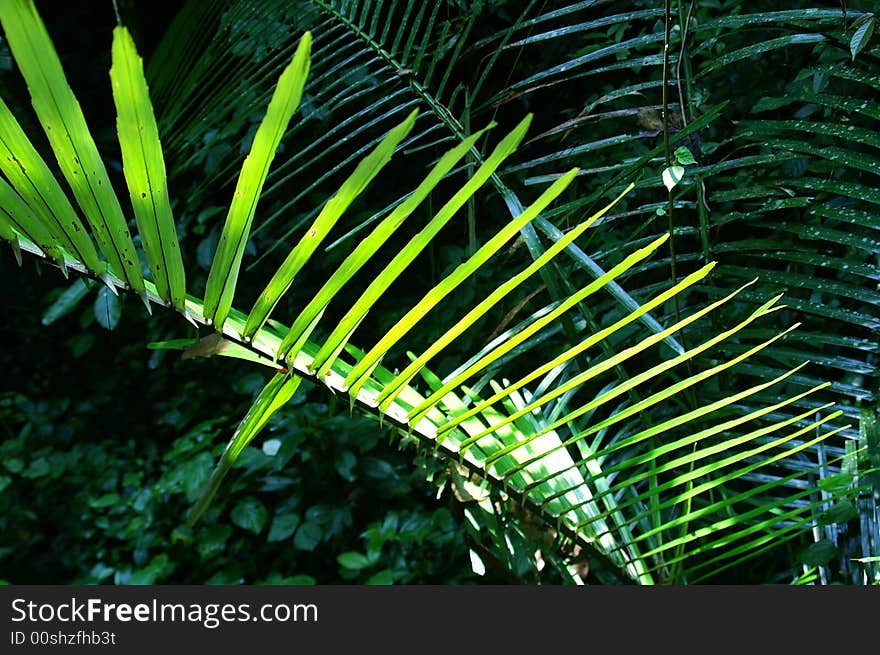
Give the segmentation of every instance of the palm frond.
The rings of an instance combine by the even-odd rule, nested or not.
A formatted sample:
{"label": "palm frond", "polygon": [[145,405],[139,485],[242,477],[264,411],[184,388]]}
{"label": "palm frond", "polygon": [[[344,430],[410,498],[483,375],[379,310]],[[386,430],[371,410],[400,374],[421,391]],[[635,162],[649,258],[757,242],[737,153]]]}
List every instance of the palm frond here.
{"label": "palm frond", "polygon": [[[525,118],[485,157],[477,146],[485,131],[469,136],[449,109],[464,92],[448,89],[452,65],[462,53],[475,14],[466,15],[457,34],[448,20],[436,32],[437,13],[414,1],[395,7],[314,2],[328,23],[310,58],[311,35],[307,31],[291,57],[285,37],[260,59],[259,76],[273,74],[285,62],[277,87],[253,101],[269,108],[259,120],[210,268],[203,300],[192,293],[179,302],[184,272],[152,267],[153,282],[129,271],[127,256],[137,262],[128,226],[48,36],[30,0],[10,0],[0,6],[0,16],[59,163],[110,267],[73,249],[31,196],[0,186],[0,236],[36,255],[54,257],[65,267],[172,307],[218,335],[200,354],[222,354],[285,367],[271,379],[235,433],[192,517],[198,516],[241,451],[305,378],[319,384],[390,426],[404,443],[414,439],[430,452],[471,472],[501,504],[517,503],[560,539],[570,540],[608,562],[622,576],[638,582],[694,581],[812,531],[815,510],[828,504],[803,477],[829,468],[838,452],[817,447],[849,427],[830,427],[844,410],[828,412],[823,383],[807,385],[801,364],[778,364],[780,344],[793,326],[777,329],[775,319],[789,315],[776,296],[743,284],[723,297],[714,290],[697,295],[715,264],[706,262],[680,280],[656,279],[649,259],[679,235],[643,230],[596,260],[575,244],[614,224],[607,216],[631,198],[628,187],[566,235],[542,216],[578,178],[576,168],[560,176],[532,202],[524,204],[498,174],[524,138],[532,117]],[[384,219],[320,289],[288,315],[300,316],[291,328],[269,316],[289,308],[280,303],[349,206],[400,152],[420,147],[440,130],[453,144],[414,188],[379,213]],[[295,143],[304,121],[290,122],[293,111],[311,101],[306,76],[325,78],[365,54],[379,58],[362,63],[364,75],[391,69],[397,78],[389,88],[405,85],[430,112],[421,124],[407,101],[386,108],[375,96],[347,118],[344,129],[365,135],[344,162],[326,172],[322,163],[336,151],[320,138],[321,161],[310,161],[311,141],[269,173],[281,140]],[[355,170],[288,231],[305,231],[273,277],[247,315],[234,307],[241,285],[244,251],[257,210],[294,175],[314,176],[309,191],[334,180],[351,160]],[[487,184],[513,218],[406,309],[385,293],[437,234]],[[470,329],[510,290],[537,273],[550,290],[554,303],[479,350],[444,379],[425,367],[447,344]],[[153,130],[140,144],[130,136],[132,103],[149,113],[149,92],[138,76],[128,95],[118,94],[126,180],[136,205],[145,176],[162,189],[161,145]],[[498,262],[504,247],[520,235],[528,251],[528,262],[456,320],[448,298],[477,272]],[[178,233],[170,230],[170,207],[136,213],[143,242],[155,264],[179,258]],[[346,300],[340,292],[359,267],[385,246],[397,251],[357,299],[347,305],[327,337],[319,328],[328,305]],[[560,75],[565,80],[607,54],[658,43],[655,32],[540,73],[532,73],[510,87],[528,94]],[[404,313],[383,335],[358,335],[373,346],[361,350],[349,342],[368,313],[383,300]],[[395,228],[431,193],[450,197],[406,245],[394,243]],[[429,312],[450,328],[419,356],[410,352],[414,329]],[[220,19],[226,37],[254,15],[246,3],[233,3]],[[178,110],[163,136],[169,159],[182,154],[182,113]],[[726,379],[746,364],[762,370],[759,384],[729,386]],[[139,68],[133,45],[120,30],[118,65]],[[164,107],[182,107],[192,100],[175,96],[172,78],[159,83]],[[0,143],[22,142],[17,123],[0,121]],[[471,159],[472,175],[448,175],[465,155]],[[638,286],[642,303],[623,290],[622,281],[646,281]],[[638,200],[659,183],[654,179],[635,185]],[[544,337],[553,328],[566,332],[565,346]],[[565,251],[576,265],[565,273],[556,260]],[[410,364],[397,374],[389,363],[408,356]],[[675,339],[700,324],[699,339]],[[25,38],[33,32],[45,41],[38,50]],[[401,15],[402,27],[391,32],[388,19]],[[83,150],[89,172],[71,157]],[[550,246],[541,243],[536,226],[552,237]],[[871,294],[853,291],[849,297],[865,303]],[[226,110],[208,96],[215,118]],[[761,328],[770,332],[756,340],[747,334]],[[648,318],[656,309],[669,326]],[[245,122],[226,122],[234,134]],[[208,65],[198,75],[218,73]],[[593,4],[578,3],[572,14]]]}
{"label": "palm frond", "polygon": [[40,17],[31,3],[6,3],[0,18],[14,58],[28,85],[34,109],[51,144],[60,168],[93,230],[97,240],[112,269],[147,302],[139,261],[119,201],[114,192],[105,167],[90,132],[79,104],[68,84],[53,44]]}
{"label": "palm frond", "polygon": [[125,28],[119,27],[114,32],[112,51],[113,64],[110,74],[118,118],[117,127],[128,189],[144,250],[159,294],[179,310],[183,309],[185,294],[185,274],[168,193],[165,165],[155,119],[144,74],[142,61],[136,52],[133,40]]}
{"label": "palm frond", "polygon": [[[316,33],[313,75],[305,93],[311,113],[306,113],[307,120],[292,126],[287,138],[296,141],[298,133],[309,132],[309,144],[278,165],[268,177],[266,199],[268,203],[285,190],[296,189],[294,194],[276,202],[276,206],[253,231],[255,236],[272,229],[280,235],[252,265],[257,266],[315,215],[309,213],[280,230],[274,225],[320,184],[338,188],[332,180],[353,160],[375,146],[387,129],[415,106],[423,108],[419,128],[407,144],[408,151],[457,143],[468,136],[464,127],[471,119],[454,108],[464,101],[462,86],[449,90],[447,83],[468,38],[476,14],[466,14],[454,19],[439,20],[435,9],[429,17],[419,2],[370,4],[352,16],[349,2],[315,0],[307,4],[313,9],[295,14],[278,7],[267,8],[246,2],[231,3],[221,23],[227,26],[204,51],[200,77],[184,87],[192,93],[230,67],[229,52],[239,46],[259,49],[261,66],[248,78],[246,68],[230,74],[224,90],[236,85],[265,94],[278,61],[294,47],[296,28],[308,25]],[[230,107],[208,100],[205,111],[212,111],[210,124],[226,126],[218,138],[240,133],[250,120],[246,114],[232,115]],[[171,138],[171,153],[191,165],[192,159],[174,150],[175,144],[196,144],[209,128],[190,111],[189,124],[180,124],[177,134],[187,134],[187,139]],[[520,215],[527,204],[494,171],[489,180],[513,217]],[[535,229],[552,229],[541,216],[523,228],[521,235],[534,259],[545,251]],[[564,297],[563,273],[554,264],[541,270],[542,279],[556,298]],[[566,249],[575,262],[592,276],[600,277],[605,271],[574,243]],[[639,303],[621,286],[614,282],[604,289],[630,312]],[[234,169],[234,153],[227,152],[216,179],[221,180]],[[349,153],[344,160],[322,167],[344,144]],[[659,333],[661,325],[648,313],[639,319],[650,329]],[[315,133],[308,120],[325,123],[339,115],[334,125]],[[344,237],[350,238],[379,216],[374,216],[351,229]],[[667,345],[678,353],[683,349],[674,335],[667,336]],[[478,165],[484,161],[484,156],[475,146],[469,154]],[[250,25],[254,30],[234,35],[235,26]],[[175,103],[187,107],[194,99],[181,96]],[[178,120],[179,113],[167,119],[160,113],[160,124]],[[389,199],[390,205],[400,204],[402,197]],[[178,47],[178,40],[166,42],[168,48]],[[181,13],[180,22],[189,21],[189,14]],[[272,45],[273,55],[265,44],[256,45],[262,40]]]}

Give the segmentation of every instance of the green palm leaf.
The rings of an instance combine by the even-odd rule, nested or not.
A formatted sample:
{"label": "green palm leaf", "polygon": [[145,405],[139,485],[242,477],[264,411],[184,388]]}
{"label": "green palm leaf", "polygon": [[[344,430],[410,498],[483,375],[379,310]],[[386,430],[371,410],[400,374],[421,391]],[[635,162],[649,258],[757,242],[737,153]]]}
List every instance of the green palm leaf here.
{"label": "green palm leaf", "polygon": [[137,255],[121,208],[80,107],[67,82],[56,52],[43,23],[31,2],[27,0],[10,0],[0,5],[0,18],[12,53],[28,85],[33,105],[56,156],[59,166],[92,228],[102,251],[108,259],[111,269],[146,301],[144,284]]}
{"label": "green palm leaf", "polygon": [[269,166],[293,113],[299,104],[309,67],[311,36],[307,33],[301,40],[295,55],[282,74],[263,120],[254,139],[250,153],[244,163],[208,278],[205,294],[205,315],[209,322],[219,328],[223,326],[231,306],[246,243],[254,216],[258,199],[268,174]]}
{"label": "green palm leaf", "polygon": [[[811,531],[814,510],[824,505],[805,473],[826,470],[825,444],[849,427],[829,427],[845,410],[828,411],[825,383],[813,383],[800,364],[802,349],[780,350],[787,333],[775,321],[790,312],[729,262],[717,267],[738,284],[727,294],[710,286],[706,220],[688,230],[640,228],[626,240],[587,256],[585,249],[624,214],[654,213],[659,175],[622,189],[620,174],[638,163],[657,164],[657,148],[599,176],[586,202],[556,202],[579,178],[577,168],[559,176],[530,204],[506,182],[520,172],[538,176],[545,166],[630,145],[639,139],[612,137],[510,163],[533,119],[529,115],[484,156],[480,144],[486,130],[467,136],[471,105],[467,92],[447,87],[477,14],[468,14],[447,49],[436,48],[454,27],[423,3],[365,6],[359,13],[343,2],[313,2],[330,26],[313,55],[308,31],[292,56],[283,48],[275,63],[249,71],[264,81],[283,71],[273,91],[260,90],[255,105],[268,105],[241,171],[210,269],[204,299],[184,295],[184,270],[166,186],[160,129],[170,158],[188,141],[184,106],[172,76],[159,77],[158,94],[173,119],[156,129],[134,46],[121,27],[116,32],[113,74],[126,179],[155,283],[125,268],[134,251],[121,208],[33,4],[11,0],[0,8],[0,17],[56,156],[110,263],[110,272],[68,233],[63,203],[39,205],[28,190],[45,181],[7,174],[13,185],[0,185],[0,236],[74,270],[174,305],[196,323],[212,327],[217,334],[184,352],[189,356],[225,355],[263,364],[284,361],[233,435],[190,519],[202,513],[232,464],[305,378],[388,424],[403,443],[418,442],[428,451],[472,473],[488,493],[478,502],[498,546],[507,534],[496,521],[499,509],[516,503],[553,534],[575,542],[634,582],[695,581]],[[387,296],[393,284],[485,185],[513,218],[481,245],[476,243],[460,265],[403,309],[397,322],[364,351],[349,343],[359,326]],[[282,236],[303,233],[247,315],[232,306],[247,243],[254,233],[257,206],[297,175],[310,180],[299,203],[357,160],[354,170]],[[539,274],[553,301],[459,364],[444,379],[427,368],[439,352],[482,319],[509,293]],[[342,123],[358,142],[340,162],[312,173],[335,152],[329,137],[298,144],[299,124],[288,127],[293,113],[311,91],[305,80],[311,70],[350,112]],[[407,195],[397,188],[391,203],[356,226],[340,226],[354,200],[386,176],[385,165],[405,140],[410,152],[450,143]],[[650,61],[641,51],[663,42],[651,32],[514,79],[508,89],[525,95],[593,73],[589,67],[607,57],[625,57],[602,73]],[[364,52],[379,55],[363,71],[412,68],[413,78],[394,80],[429,109],[420,123],[408,102],[358,89],[347,95],[327,80]],[[531,260],[458,318],[445,309],[451,295],[511,252],[503,249],[520,236]],[[359,231],[375,220],[377,225],[329,275],[316,294],[291,292],[333,228]],[[795,269],[768,275],[768,282],[833,293],[846,302],[824,310],[854,323],[869,315],[874,293],[838,280],[830,286]],[[510,48],[652,17],[652,12],[629,12],[515,40],[514,33],[590,8],[587,2],[531,19],[520,17],[500,41]],[[874,200],[863,181],[790,176],[778,179],[782,196],[801,198],[794,189]],[[386,245],[393,251],[325,335],[320,322],[347,284]],[[773,158],[760,153],[715,172],[726,181],[729,203],[748,202],[769,191],[736,184],[737,166],[774,166]],[[873,242],[825,226],[782,225],[781,231],[870,252]],[[680,261],[697,263],[681,280],[666,278],[670,260],[653,257],[665,245],[689,235],[700,245]],[[722,66],[735,66],[751,53],[828,40],[800,33],[733,50]],[[434,194],[446,199],[406,243],[396,244],[395,232]],[[597,202],[611,189],[621,193],[566,234],[548,220]],[[776,142],[789,152],[837,164],[844,160],[839,146],[810,148],[789,137]],[[416,357],[409,344],[429,311],[438,319],[440,335]],[[249,7],[233,2],[227,13],[185,11],[181,21],[213,15],[230,35]],[[9,113],[2,131],[3,146],[39,161]],[[270,318],[283,296],[300,308],[291,328]],[[742,126],[752,135],[797,131],[804,126],[781,122]],[[683,137],[714,121],[723,104],[683,128]],[[296,152],[268,172],[286,133]],[[870,174],[871,155],[852,160],[856,175]],[[69,161],[83,149],[88,174]],[[399,374],[390,367],[406,355],[410,361]],[[222,107],[211,94],[205,101],[222,116]],[[695,206],[672,196],[669,208]],[[573,260],[567,269],[557,259],[563,251]],[[452,111],[465,98],[461,122]],[[392,32],[387,19],[397,17],[402,25]],[[762,378],[756,385],[740,383],[754,374]],[[839,207],[830,203],[816,212],[834,213]],[[635,296],[623,291],[623,283],[640,289]],[[193,79],[220,70],[206,66]],[[827,136],[845,140],[832,125]],[[724,22],[700,29],[725,30]],[[542,244],[535,226],[551,239]]]}
{"label": "green palm leaf", "polygon": [[110,74],[117,114],[117,127],[125,172],[125,177],[146,257],[160,296],[179,310],[184,309],[185,287],[185,274],[168,193],[165,166],[156,123],[143,70],[143,65],[130,35],[124,27],[114,29],[112,52],[113,62]]}
{"label": "green palm leaf", "polygon": [[71,254],[94,270],[98,270],[101,266],[96,251],[81,222],[48,167],[28,139],[5,103],[0,99],[0,168],[13,186],[15,192],[27,207],[27,212],[16,212],[22,232],[43,248],[45,253],[60,263],[64,261],[63,256],[50,241],[49,235]]}

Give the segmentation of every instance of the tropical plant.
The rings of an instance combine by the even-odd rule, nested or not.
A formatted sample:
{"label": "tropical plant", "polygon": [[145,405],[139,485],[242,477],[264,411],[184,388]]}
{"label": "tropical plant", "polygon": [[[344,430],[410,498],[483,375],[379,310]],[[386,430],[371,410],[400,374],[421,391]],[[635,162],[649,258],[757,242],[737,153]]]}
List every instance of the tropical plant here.
{"label": "tropical plant", "polygon": [[[792,321],[778,297],[751,281],[750,267],[728,263],[709,281],[716,253],[748,257],[749,248],[767,250],[769,238],[718,244],[705,189],[737,166],[698,167],[697,160],[721,147],[696,136],[720,116],[721,105],[697,115],[679,102],[680,123],[672,144],[669,61],[639,48],[672,43],[671,7],[651,8],[560,27],[553,22],[590,9],[591,1],[531,17],[533,2],[504,31],[465,46],[484,5],[442,15],[442,3],[311,2],[288,7],[240,2],[190,3],[181,12],[152,59],[150,92],[130,33],[121,25],[114,31],[111,76],[124,176],[139,233],[136,244],[103,161],[37,11],[28,0],[2,0],[0,21],[77,211],[5,102],[0,108],[0,237],[60,267],[101,281],[108,315],[120,290],[132,291],[150,306],[177,312],[209,335],[154,344],[158,348],[184,348],[184,357],[223,355],[245,359],[276,370],[237,429],[190,518],[196,520],[241,452],[306,379],[320,384],[425,453],[448,463],[448,479],[481,540],[512,570],[541,569],[546,562],[580,582],[584,556],[599,579],[680,582],[705,581],[792,541],[805,545],[822,523],[831,531],[851,518],[848,511],[870,472],[851,432],[844,448],[828,437],[847,434],[848,427],[822,427],[852,408],[827,412],[826,385],[806,374],[804,349],[793,348],[775,319]],[[471,120],[573,80],[647,65],[662,66],[662,79],[605,92],[593,105],[521,146],[533,118],[528,115],[491,148],[485,146],[495,122],[473,132]],[[490,91],[492,72],[503,58],[534,43],[660,17],[662,28],[533,72]],[[617,135],[546,152],[581,127],[631,115],[649,123],[659,113],[664,144],[559,175],[549,165],[646,139],[647,135]],[[468,243],[459,263],[405,307],[396,294],[460,211],[467,215]],[[768,121],[747,127],[729,147],[761,148],[768,129],[787,150],[835,161],[834,148],[806,152],[777,134],[810,126]],[[360,211],[328,249],[334,260],[322,281],[318,248],[372,192],[381,210]],[[405,160],[429,152],[429,170],[401,189],[392,156],[402,149]],[[199,272],[184,256],[187,236],[207,233],[208,272],[201,298]],[[693,4],[679,9],[681,35],[698,23],[716,41],[737,19],[699,22]],[[236,188],[225,218],[196,202],[233,177]],[[592,114],[597,106],[662,90],[662,105]],[[730,199],[711,195],[712,203],[769,198],[782,183],[749,190],[733,179]],[[186,184],[192,168],[205,167],[208,179],[193,180],[185,203],[173,204],[166,176]],[[489,48],[471,83],[448,88],[454,71]],[[552,302],[518,321],[537,277]],[[710,60],[706,71],[721,70],[762,50],[752,46]],[[233,135],[252,140],[239,174],[231,175]],[[479,244],[477,202],[501,229]],[[807,275],[785,268],[764,280],[809,287]],[[795,309],[853,317],[846,305],[813,302]],[[605,236],[626,217],[649,217],[623,237]],[[783,159],[763,152],[740,164],[775,168]],[[857,301],[871,298],[840,283],[820,288]],[[763,50],[828,39],[797,37],[762,43]],[[472,356],[440,358],[469,334]],[[743,24],[810,20],[799,16],[757,15]],[[677,223],[688,208],[699,214],[695,229]],[[816,263],[786,250],[786,267]],[[761,219],[747,206],[724,221]],[[392,327],[378,331],[375,315],[394,314]],[[256,241],[260,255],[243,271],[246,252]],[[588,64],[618,53],[616,64],[585,69]],[[634,189],[628,178],[660,165]],[[870,202],[870,189],[852,186],[849,194]],[[601,240],[592,257],[577,245]],[[669,230],[652,228],[658,214],[667,217]],[[550,183],[537,197],[523,202],[534,186]],[[874,423],[861,421],[869,446]],[[851,347],[849,336],[823,342]],[[392,197],[373,191],[383,179]],[[807,558],[826,565],[814,546]],[[291,326],[272,319],[286,310]],[[864,44],[851,54],[872,57]],[[669,246],[669,259],[650,257]],[[352,340],[375,344],[361,351]]]}
{"label": "tropical plant", "polygon": [[[809,386],[824,378],[834,380],[828,391],[855,425],[861,419],[861,430],[844,430],[842,441],[817,446],[816,457],[823,462],[871,443],[876,410],[876,254],[877,112],[871,98],[877,84],[877,48],[869,42],[875,17],[854,3],[818,8],[795,2],[781,11],[777,3],[743,3],[721,14],[711,2],[645,3],[645,9],[592,13],[573,3],[562,27],[548,13],[518,28],[510,47],[521,52],[569,39],[572,33],[605,34],[608,40],[573,58],[560,47],[560,62],[541,61],[537,70],[525,70],[506,86],[536,102],[563,87],[575,87],[584,101],[576,116],[560,117],[532,145],[535,153],[516,167],[528,185],[555,179],[549,165],[578,164],[588,157],[598,183],[557,216],[592,206],[605,190],[614,191],[639,166],[658,171],[642,179],[632,205],[608,219],[627,224],[627,239],[648,238],[664,230],[673,242],[665,270],[655,269],[654,281],[711,260],[720,262],[708,298],[757,276],[760,284],[744,293],[756,300],[781,290],[805,326],[794,335],[769,347],[765,358],[740,368],[736,385],[778,374],[797,361],[810,358],[821,374],[797,372],[794,384]],[[859,528],[848,535],[833,525],[821,530],[831,566],[851,580],[876,579],[877,569],[853,564],[852,558],[877,556],[877,488],[860,499]],[[685,176],[664,193],[660,172],[676,165]],[[626,85],[615,77],[612,89],[601,81],[621,70],[637,72]],[[735,337],[723,346],[732,354],[749,348]],[[803,409],[830,397],[821,394],[795,404]],[[755,396],[763,403],[780,399],[773,390]],[[782,329],[792,315],[782,312],[774,329]],[[763,328],[743,333],[751,337],[770,336]],[[819,479],[840,472],[833,466],[818,473]],[[657,43],[669,44],[665,56],[657,52]],[[596,254],[599,265],[606,263],[603,252]]]}

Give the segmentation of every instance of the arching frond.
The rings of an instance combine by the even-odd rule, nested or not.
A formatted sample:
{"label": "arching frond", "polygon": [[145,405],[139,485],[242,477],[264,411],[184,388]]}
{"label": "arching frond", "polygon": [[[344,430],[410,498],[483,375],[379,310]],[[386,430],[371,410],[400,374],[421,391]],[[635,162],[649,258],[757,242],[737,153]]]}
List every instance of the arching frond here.
{"label": "arching frond", "polygon": [[[484,156],[476,146],[487,132],[471,134],[438,103],[451,76],[431,43],[459,53],[465,40],[430,36],[438,14],[423,3],[405,3],[403,28],[390,32],[380,7],[315,2],[330,22],[319,46],[310,54],[311,34],[305,33],[279,73],[245,159],[201,299],[192,288],[181,303],[184,273],[163,190],[162,148],[149,115],[151,105],[132,42],[118,29],[114,70],[126,178],[153,279],[130,272],[127,257],[137,262],[126,219],[31,0],[0,3],[0,18],[28,83],[62,170],[110,266],[82,253],[49,206],[36,202],[30,177],[9,175],[11,186],[0,188],[0,236],[27,251],[172,308],[217,335],[188,354],[237,356],[279,369],[236,431],[192,517],[196,519],[241,451],[305,378],[318,383],[389,426],[403,442],[411,441],[475,476],[490,492],[484,511],[515,502],[548,531],[556,545],[569,540],[608,562],[622,576],[638,582],[695,581],[810,531],[817,505],[806,475],[827,464],[813,459],[819,445],[845,428],[827,425],[842,415],[817,398],[826,384],[799,388],[800,362],[749,386],[731,387],[717,381],[775,351],[792,326],[752,340],[746,336],[786,312],[777,295],[751,304],[752,283],[702,302],[690,293],[706,283],[715,264],[707,262],[680,280],[642,286],[638,303],[619,283],[650,270],[650,259],[671,241],[667,233],[613,249],[598,263],[575,244],[607,226],[630,188],[563,234],[543,217],[579,177],[577,168],[559,176],[530,203],[522,203],[497,175],[525,137],[531,118],[524,119]],[[380,57],[382,67],[411,65],[421,81],[407,81],[430,109],[430,120],[448,130],[452,143],[414,187],[378,215],[382,219],[320,287],[292,312],[282,304],[354,199],[380,180],[392,181],[385,168],[432,132],[404,102],[388,115],[390,125],[370,117],[383,108],[371,105],[356,114],[376,135],[351,155],[355,168],[298,228],[301,236],[270,280],[243,269],[244,250],[259,206],[272,194],[269,168],[284,137],[298,153],[309,150],[286,129],[295,110],[308,102],[307,75],[327,76],[352,38]],[[386,292],[484,184],[502,199],[511,219],[407,308]],[[536,275],[555,288],[553,305],[490,342],[443,379],[427,367],[445,347],[468,331],[511,290]],[[505,282],[480,296],[460,317],[447,302],[480,271],[496,265],[519,236],[530,250],[527,263],[505,264]],[[430,194],[448,198],[405,245],[395,231]],[[358,327],[380,302],[391,303],[401,318],[381,334],[359,333]],[[341,292],[367,261],[388,261],[352,302]],[[413,339],[428,314],[447,326],[434,343],[414,355]],[[247,315],[235,308],[243,279],[252,277],[261,294]],[[0,141],[28,152],[15,120],[0,121]],[[219,18],[228,35],[251,12],[237,2]],[[564,251],[579,262],[572,273],[547,275]],[[563,346],[540,338],[560,326],[576,339]],[[175,107],[172,78],[158,78],[163,104]],[[555,69],[512,86],[517,90],[567,71]],[[471,175],[447,176],[465,156],[471,158]],[[701,338],[679,343],[675,336],[704,324]],[[138,192],[146,181],[153,201],[138,208]],[[645,318],[655,311],[675,316],[665,326]],[[337,321],[324,319],[329,305],[344,303]],[[22,36],[34,32],[47,42],[38,50]],[[166,152],[177,155],[173,120]],[[552,239],[541,244],[535,224]],[[657,42],[641,36],[631,47]],[[297,155],[274,167],[282,171]],[[599,57],[576,60],[577,68]]]}

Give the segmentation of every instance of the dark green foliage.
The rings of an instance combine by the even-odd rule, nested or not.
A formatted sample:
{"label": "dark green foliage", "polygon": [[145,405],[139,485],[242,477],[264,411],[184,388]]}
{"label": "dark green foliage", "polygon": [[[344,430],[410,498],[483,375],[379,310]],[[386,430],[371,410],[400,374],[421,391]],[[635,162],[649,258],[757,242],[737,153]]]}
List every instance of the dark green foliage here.
{"label": "dark green foliage", "polygon": [[[320,390],[300,391],[297,400],[281,412],[240,461],[204,519],[192,531],[183,526],[183,518],[209,475],[230,431],[262,383],[262,376],[242,363],[229,390],[210,383],[228,362],[201,359],[195,366],[163,351],[148,351],[143,344],[159,326],[147,319],[138,300],[129,296],[124,319],[110,335],[94,321],[92,303],[97,287],[71,313],[42,328],[39,314],[29,310],[33,297],[56,297],[60,274],[47,268],[39,278],[4,258],[0,267],[8,310],[19,313],[19,321],[4,324],[2,338],[21,345],[1,351],[0,362],[5,373],[0,391],[0,536],[0,579],[12,583],[150,583],[301,584],[341,582],[416,583],[473,583],[461,510],[448,491],[439,498],[425,479],[428,469],[413,467],[413,452],[396,450],[370,420],[349,416],[346,407],[329,408]],[[337,562],[337,556],[354,550],[370,558],[369,565],[355,570]],[[166,398],[161,389],[176,384],[181,394]]]}
{"label": "dark green foliage", "polygon": [[[613,496],[641,511],[630,527],[641,533],[742,493],[730,514],[793,512],[777,523],[755,520],[754,550],[719,566],[708,547],[686,564],[658,564],[658,582],[871,582],[878,569],[866,559],[878,555],[876,494],[864,487],[876,454],[858,450],[876,437],[878,294],[878,47],[867,5],[849,2],[847,24],[837,2],[671,2],[670,62],[663,73],[664,11],[662,2],[354,2],[339,0],[258,3],[230,0],[188,3],[174,21],[131,3],[126,18],[138,43],[157,44],[145,54],[190,289],[203,290],[235,179],[280,72],[304,30],[315,32],[313,65],[300,108],[276,155],[245,252],[236,305],[245,308],[358,160],[415,107],[420,117],[386,179],[363,193],[278,307],[287,323],[381,215],[451,145],[494,119],[506,127],[535,112],[527,142],[391,290],[394,301],[371,313],[358,330],[364,346],[373,343],[432,285],[451,271],[571,165],[582,169],[574,184],[501,255],[501,262],[462,286],[439,313],[457,317],[586,217],[635,180],[637,188],[536,281],[489,312],[431,367],[447,377],[504,330],[515,330],[661,234],[670,234],[669,250],[625,273],[608,292],[579,304],[559,323],[533,339],[468,385],[485,399],[500,375],[514,380],[712,260],[718,273],[614,334],[596,351],[573,358],[528,387],[535,396],[551,392],[587,369],[756,277],[760,280],[707,319],[689,326],[640,356],[638,371],[628,362],[516,422],[529,434],[652,365],[708,339],[783,290],[786,307],[687,364],[688,370],[659,375],[602,409],[569,422],[571,435],[620,413],[697,371],[717,365],[802,320],[803,325],[747,362],[595,435],[597,448],[775,377],[807,359],[813,362],[784,381],[718,412],[726,420],[778,402],[829,379],[832,387],[777,409],[767,422],[803,414],[796,426],[809,425],[824,401],[838,402],[852,426],[838,435],[686,502],[661,507],[650,489],[688,471],[670,450],[644,466],[671,466],[668,475],[648,475]],[[495,511],[480,513],[471,499],[460,505],[465,475],[405,451],[389,452],[384,432],[367,419],[353,418],[315,389],[304,391],[248,449],[194,532],[175,528],[207,479],[224,442],[267,376],[241,364],[204,359],[170,364],[167,352],[132,351],[126,344],[183,337],[186,330],[166,319],[145,323],[140,308],[96,287],[86,296],[80,283],[51,293],[44,323],[74,326],[64,348],[98,370],[99,387],[86,390],[74,415],[99,420],[116,393],[121,366],[133,387],[125,420],[133,432],[61,447],[75,399],[23,379],[8,397],[7,494],[48,502],[76,490],[94,538],[109,541],[83,549],[59,575],[79,576],[101,563],[121,581],[306,581],[400,582],[471,581],[465,538],[491,575],[519,581],[553,581],[578,554],[556,532],[490,489]],[[315,338],[324,338],[379,266],[371,262],[326,314]],[[441,335],[447,324],[432,314],[407,347],[418,353]],[[447,182],[450,189],[477,166],[496,141],[490,140]],[[613,565],[594,557],[589,580],[620,581]],[[425,478],[442,486],[452,509],[430,505]],[[684,168],[682,180],[668,193],[660,173],[674,162]],[[649,453],[682,435],[670,430],[637,447]],[[7,534],[49,535],[26,520]],[[401,350],[382,362],[392,371],[409,363]],[[100,152],[118,158],[111,138],[98,134]],[[20,543],[0,561],[19,567]],[[567,451],[582,464],[587,457],[579,441]],[[96,101],[92,126],[110,123]],[[606,470],[625,460],[630,451],[607,456]],[[730,471],[718,469],[695,480],[709,483]],[[553,564],[540,572],[535,550]],[[126,505],[146,493],[136,515]],[[143,330],[127,340],[120,330]]]}

